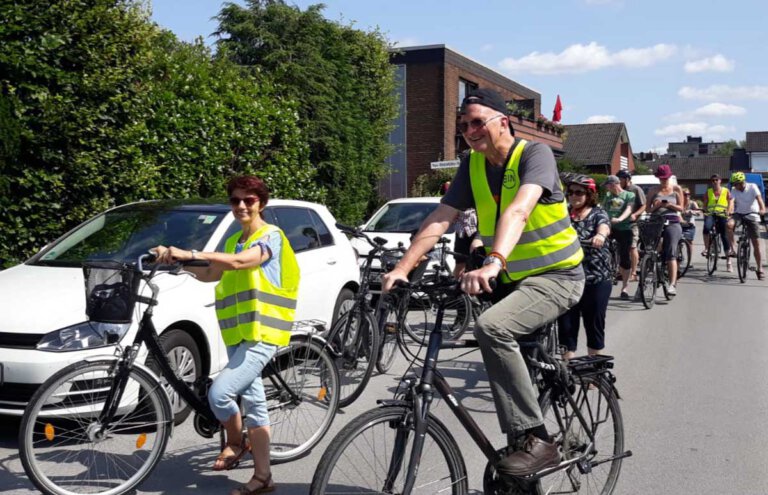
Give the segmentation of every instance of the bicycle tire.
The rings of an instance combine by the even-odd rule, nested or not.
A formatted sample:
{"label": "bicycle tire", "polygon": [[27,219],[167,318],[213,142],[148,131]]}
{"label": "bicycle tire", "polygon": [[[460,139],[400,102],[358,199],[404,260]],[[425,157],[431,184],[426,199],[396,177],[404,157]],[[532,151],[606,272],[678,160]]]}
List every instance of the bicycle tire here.
{"label": "bicycle tire", "polygon": [[690,267],[692,258],[692,246],[690,242],[682,238],[678,245],[678,251],[677,255],[678,265],[678,279],[682,278],[687,272]]}
{"label": "bicycle tire", "polygon": [[[309,494],[314,495],[333,495],[339,493],[401,493],[409,459],[414,431],[411,408],[403,406],[389,406],[370,410],[357,417],[344,427],[330,443],[323,455],[314,474]],[[441,493],[457,495],[468,494],[468,483],[465,463],[458,446],[448,430],[437,418],[430,413],[427,417],[426,437],[420,465],[412,495]],[[390,463],[398,465],[400,469],[392,487],[388,491],[382,489]],[[404,439],[398,450],[394,448],[395,441]],[[399,453],[401,457],[398,463],[393,458]]]}
{"label": "bicycle tire", "polygon": [[343,408],[353,403],[362,393],[371,377],[378,356],[380,343],[380,335],[375,318],[369,311],[363,309],[357,303],[350,311],[342,315],[332,327],[327,336],[327,341],[333,351],[340,379],[339,394],[339,407]]}
{"label": "bicycle tire", "polygon": [[655,261],[652,254],[645,254],[640,262],[641,268],[639,282],[641,300],[646,309],[651,309],[655,303],[655,297],[658,284],[656,277]]}
{"label": "bicycle tire", "polygon": [[661,261],[661,257],[657,259],[658,274],[657,279],[658,279],[658,283],[662,288],[664,297],[668,301],[672,299],[672,295],[669,291],[669,287],[671,283],[669,275],[669,271],[668,266],[666,261]]}
{"label": "bicycle tire", "polygon": [[[435,324],[436,308],[432,301],[417,294],[412,294],[409,303],[409,310],[403,324],[406,334],[415,342],[419,344],[426,343]],[[457,339],[466,331],[472,318],[472,301],[467,294],[461,293],[457,298],[446,304],[442,328],[444,341]]]}
{"label": "bicycle tire", "polygon": [[[595,445],[587,459],[590,468],[584,474],[575,465],[541,479],[538,488],[538,494],[557,493],[572,493],[609,495],[614,491],[620,474],[623,458],[619,457],[624,453],[624,436],[623,419],[617,397],[612,385],[605,379],[598,376],[575,377],[576,388],[572,396],[595,438]],[[539,402],[548,432],[555,435],[555,441],[562,453],[565,460],[582,455],[589,443],[589,439],[582,425],[569,402],[554,396],[549,388],[540,395]],[[580,482],[580,490],[573,490],[573,480]]]}
{"label": "bicycle tire", "polygon": [[108,495],[124,494],[134,489],[148,477],[161,459],[172,429],[173,416],[170,404],[162,386],[152,374],[139,367],[132,368],[116,414],[106,434],[100,434],[98,418],[103,408],[103,402],[114,381],[116,359],[105,359],[98,361],[81,361],[68,366],[53,375],[37,390],[25,410],[19,434],[20,457],[27,476],[40,491],[49,495],[68,495],[82,493]]}
{"label": "bicycle tire", "polygon": [[[278,372],[290,390],[285,389],[282,382],[271,377],[268,367],[262,377],[270,420],[270,459],[275,464],[295,460],[307,454],[324,436],[330,428],[337,412],[339,401],[339,377],[335,362],[325,346],[308,336],[294,335],[288,346],[279,349],[271,360],[273,372]],[[291,391],[299,397],[292,398]]]}
{"label": "bicycle tire", "polygon": [[718,258],[719,260],[720,241],[718,236],[719,234],[710,235],[710,244],[707,259],[707,271],[710,276],[717,270]]}
{"label": "bicycle tire", "polygon": [[391,369],[398,352],[398,335],[400,331],[397,310],[391,303],[387,302],[380,305],[378,321],[381,338],[379,355],[376,361],[376,368],[379,374],[385,374]]}
{"label": "bicycle tire", "polygon": [[737,269],[740,281],[742,284],[746,281],[749,268],[749,260],[751,251],[749,243],[750,241],[743,237],[744,240],[740,239],[739,242],[737,254]]}

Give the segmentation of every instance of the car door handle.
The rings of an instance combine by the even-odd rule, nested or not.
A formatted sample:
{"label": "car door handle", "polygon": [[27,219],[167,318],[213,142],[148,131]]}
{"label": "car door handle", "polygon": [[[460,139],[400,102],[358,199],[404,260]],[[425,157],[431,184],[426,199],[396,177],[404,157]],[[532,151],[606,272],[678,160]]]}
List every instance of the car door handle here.
{"label": "car door handle", "polygon": [[331,265],[335,265],[337,262],[337,260],[333,259],[329,259],[328,261],[327,259],[327,264]]}

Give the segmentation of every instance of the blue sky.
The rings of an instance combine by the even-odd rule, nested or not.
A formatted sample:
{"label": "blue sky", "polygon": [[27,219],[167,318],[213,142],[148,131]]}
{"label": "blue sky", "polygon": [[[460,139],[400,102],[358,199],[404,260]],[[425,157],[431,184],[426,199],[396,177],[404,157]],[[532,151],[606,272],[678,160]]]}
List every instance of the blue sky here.
{"label": "blue sky", "polygon": [[[666,142],[684,140],[687,135],[702,136],[705,142],[733,139],[744,140],[746,131],[768,131],[768,28],[768,3],[764,0],[733,0],[713,3],[678,0],[553,0],[549,2],[422,0],[328,0],[324,11],[325,17],[366,30],[378,27],[395,46],[444,44],[463,55],[473,59],[542,94],[542,111],[549,119],[558,93],[563,103],[562,124],[597,122],[625,122],[634,152],[666,149]],[[223,4],[216,0],[152,0],[153,19],[186,41],[202,35],[208,44],[217,25],[213,19]],[[303,9],[319,2],[287,1]]]}

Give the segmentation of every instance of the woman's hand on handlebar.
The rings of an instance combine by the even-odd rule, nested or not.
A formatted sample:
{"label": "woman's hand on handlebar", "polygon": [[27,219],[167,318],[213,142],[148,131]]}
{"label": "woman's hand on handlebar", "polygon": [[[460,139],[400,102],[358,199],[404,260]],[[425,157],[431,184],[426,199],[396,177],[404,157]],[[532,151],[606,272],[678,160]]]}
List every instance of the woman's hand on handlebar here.
{"label": "woman's hand on handlebar", "polygon": [[156,261],[161,264],[171,264],[177,261],[186,261],[194,259],[193,254],[191,251],[184,250],[173,246],[167,247],[161,245],[151,249],[157,256]]}
{"label": "woman's hand on handlebar", "polygon": [[491,285],[491,280],[496,279],[502,268],[493,262],[478,269],[466,272],[462,275],[461,282],[461,288],[466,294],[475,295],[483,292],[490,293],[493,291]]}

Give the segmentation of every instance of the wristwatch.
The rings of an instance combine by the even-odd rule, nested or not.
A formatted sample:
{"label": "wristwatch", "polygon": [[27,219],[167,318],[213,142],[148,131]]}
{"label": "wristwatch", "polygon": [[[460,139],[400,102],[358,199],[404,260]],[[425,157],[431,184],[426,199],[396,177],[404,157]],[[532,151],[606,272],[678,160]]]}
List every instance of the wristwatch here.
{"label": "wristwatch", "polygon": [[504,269],[504,266],[502,262],[498,257],[494,256],[487,256],[483,261],[482,266],[485,266],[491,264],[496,264],[499,268]]}
{"label": "wristwatch", "polygon": [[192,260],[196,260],[197,258],[197,253],[200,251],[193,249],[190,251],[192,256]]}

